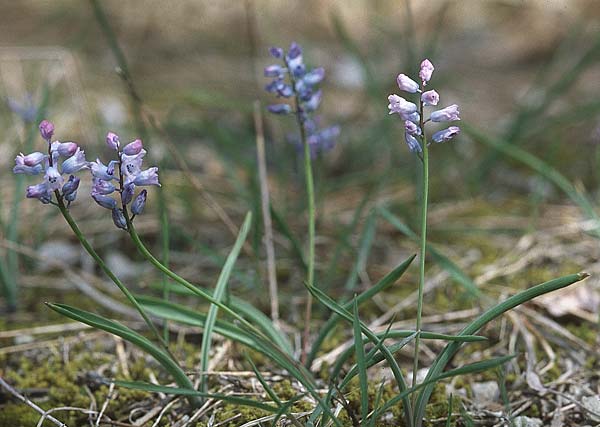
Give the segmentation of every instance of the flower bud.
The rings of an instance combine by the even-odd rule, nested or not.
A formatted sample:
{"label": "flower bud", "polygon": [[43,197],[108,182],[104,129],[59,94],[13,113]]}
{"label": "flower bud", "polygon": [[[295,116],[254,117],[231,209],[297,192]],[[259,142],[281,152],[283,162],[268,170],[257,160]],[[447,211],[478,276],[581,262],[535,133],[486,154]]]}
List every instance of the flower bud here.
{"label": "flower bud", "polygon": [[282,66],[278,65],[269,65],[271,66],[267,66],[264,70],[264,76],[267,77],[281,77],[285,71],[285,70]]}
{"label": "flower bud", "polygon": [[126,145],[122,150],[125,155],[136,155],[140,153],[143,148],[142,140],[141,139],[137,139],[132,142]]}
{"label": "flower bud", "polygon": [[62,189],[62,193],[65,198],[75,192],[76,192],[79,186],[80,182],[80,178],[77,177],[71,174],[67,182],[63,185]]}
{"label": "flower bud", "polygon": [[411,93],[415,93],[420,90],[419,89],[419,84],[406,75],[404,74],[399,74],[397,78],[397,83],[400,89],[407,92]]}
{"label": "flower bud", "polygon": [[405,133],[405,140],[407,144],[410,151],[413,152],[421,152],[422,150],[421,146],[417,139],[413,136],[408,133]]}
{"label": "flower bud", "polygon": [[325,75],[325,71],[323,67],[319,67],[314,69],[306,74],[303,78],[303,80],[306,84],[311,85],[315,85],[319,83],[324,79]]}
{"label": "flower bud", "polygon": [[135,199],[132,204],[131,207],[131,211],[134,215],[138,215],[142,213],[145,206],[147,195],[147,190],[143,189],[140,193]]}
{"label": "flower bud", "polygon": [[115,209],[117,204],[115,200],[113,198],[97,193],[93,192],[92,191],[91,196],[96,202],[98,204],[103,207],[107,209]]}
{"label": "flower bud", "polygon": [[425,86],[427,82],[431,79],[432,74],[434,70],[434,66],[433,65],[428,59],[424,59],[421,64],[420,66],[420,70],[419,75],[422,81],[424,86]]}
{"label": "flower bud", "polygon": [[456,126],[450,126],[449,128],[439,131],[433,134],[432,139],[434,142],[439,143],[446,142],[452,139],[452,138],[460,133],[460,128]]}
{"label": "flower bud", "polygon": [[421,135],[422,132],[420,127],[412,121],[406,120],[405,123],[405,132],[413,136],[417,136]]}
{"label": "flower bud", "polygon": [[77,191],[75,191],[71,193],[64,196],[65,200],[69,201],[67,202],[72,202],[76,199],[77,195]]}
{"label": "flower bud", "polygon": [[68,157],[72,156],[78,149],[78,145],[73,142],[66,142],[62,143],[58,141],[56,141],[51,144],[51,153],[57,153],[61,156]]}
{"label": "flower bud", "polygon": [[421,99],[424,105],[429,106],[435,106],[438,104],[439,100],[439,94],[434,90],[430,90],[425,92],[421,95]]}
{"label": "flower bud", "polygon": [[30,167],[38,165],[44,161],[47,156],[46,154],[39,152],[35,152],[24,156],[21,152],[20,156],[22,159],[22,164],[26,166]]}
{"label": "flower bud", "polygon": [[47,120],[43,120],[39,125],[39,130],[42,137],[44,140],[49,141],[52,137],[54,133],[54,127],[53,123]]}
{"label": "flower bud", "polygon": [[284,52],[282,48],[276,47],[272,47],[269,49],[269,53],[275,58],[280,59],[283,57]]}
{"label": "flower bud", "polygon": [[272,113],[284,115],[285,114],[289,114],[293,111],[292,110],[291,106],[287,104],[275,104],[267,106],[267,110]]}
{"label": "flower bud", "polygon": [[110,148],[117,151],[119,149],[120,143],[119,136],[112,132],[108,132],[106,136],[106,142],[109,147]]}
{"label": "flower bud", "polygon": [[133,197],[135,190],[135,186],[132,182],[127,184],[126,183],[121,194],[121,199],[123,204],[126,205],[130,203]]}
{"label": "flower bud", "polygon": [[435,111],[431,113],[430,120],[434,122],[455,121],[460,120],[459,114],[460,114],[458,105],[454,104],[439,110]]}
{"label": "flower bud", "polygon": [[115,225],[119,228],[125,230],[127,230],[127,224],[122,210],[120,209],[116,208],[112,209],[112,218]]}

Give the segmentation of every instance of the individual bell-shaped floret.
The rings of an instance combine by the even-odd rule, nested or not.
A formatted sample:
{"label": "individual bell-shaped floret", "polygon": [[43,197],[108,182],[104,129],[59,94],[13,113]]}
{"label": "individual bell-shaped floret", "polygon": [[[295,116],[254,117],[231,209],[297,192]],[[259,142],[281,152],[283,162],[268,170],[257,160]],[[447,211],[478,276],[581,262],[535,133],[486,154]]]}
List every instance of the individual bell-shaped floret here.
{"label": "individual bell-shaped floret", "polygon": [[431,121],[436,122],[455,121],[460,120],[459,113],[460,115],[459,109],[459,105],[453,104],[443,109],[432,112],[430,117]]}
{"label": "individual bell-shaped floret", "polygon": [[397,83],[401,91],[402,90],[411,93],[415,93],[420,90],[419,89],[419,84],[406,75],[404,74],[399,74],[397,78]]}
{"label": "individual bell-shaped floret", "polygon": [[115,166],[118,162],[116,161],[110,161],[108,165],[104,165],[98,158],[95,162],[90,162],[90,167],[92,175],[96,178],[108,181],[116,178],[114,174]]}
{"label": "individual bell-shaped floret", "polygon": [[85,158],[85,152],[78,147],[74,154],[70,157],[63,161],[61,167],[63,173],[71,174],[84,169],[88,168],[89,163]]}
{"label": "individual bell-shaped floret", "polygon": [[421,100],[425,106],[435,106],[438,104],[439,100],[439,94],[434,90],[430,90],[425,92],[421,95]]}
{"label": "individual bell-shaped floret", "polygon": [[394,94],[388,96],[389,106],[388,104],[389,114],[397,113],[403,115],[409,115],[416,112],[418,108],[416,104],[410,102],[399,96]]}
{"label": "individual bell-shaped floret", "polygon": [[153,185],[160,186],[158,174],[158,167],[152,167],[140,172],[135,178],[132,183],[137,186],[142,186]]}
{"label": "individual bell-shaped floret", "polygon": [[56,166],[47,167],[45,175],[45,180],[50,191],[54,191],[60,189],[63,184],[64,180],[60,172],[58,171]]}
{"label": "individual bell-shaped floret", "polygon": [[433,134],[432,139],[434,142],[439,143],[446,142],[452,139],[452,138],[460,133],[460,128],[456,126],[450,126],[449,128],[439,131]]}
{"label": "individual bell-shaped floret", "polygon": [[406,133],[407,133],[414,136],[420,136],[422,132],[420,127],[412,121],[406,120],[405,123],[405,129]]}
{"label": "individual bell-shaped floret", "polygon": [[44,204],[48,204],[52,199],[52,194],[49,190],[46,182],[45,182],[32,186],[28,186],[26,192],[26,198],[35,198],[39,200]]}

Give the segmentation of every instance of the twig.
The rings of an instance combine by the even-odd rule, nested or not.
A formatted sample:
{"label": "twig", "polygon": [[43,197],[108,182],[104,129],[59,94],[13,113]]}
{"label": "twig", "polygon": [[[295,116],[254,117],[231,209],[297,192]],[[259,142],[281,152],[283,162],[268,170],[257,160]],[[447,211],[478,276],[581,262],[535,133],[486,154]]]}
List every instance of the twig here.
{"label": "twig", "polygon": [[261,196],[261,204],[264,227],[266,255],[267,255],[267,264],[270,302],[271,306],[271,317],[276,326],[278,325],[279,317],[278,287],[277,282],[273,238],[272,221],[270,209],[270,201],[267,172],[263,124],[261,112],[260,101],[254,102],[254,120],[256,132],[256,140],[258,167]]}
{"label": "twig", "polygon": [[100,423],[100,421],[110,402],[113,398],[114,386],[115,388],[114,383],[110,383],[110,384],[108,392],[106,399],[103,404],[100,411],[97,416],[95,427],[99,427]]}
{"label": "twig", "polygon": [[0,385],[7,391],[15,397],[22,402],[26,404],[37,412],[42,414],[42,419],[46,418],[47,419],[56,425],[62,427],[69,427],[57,419],[49,415],[41,408],[26,397],[20,393],[6,382],[1,376],[0,378]]}

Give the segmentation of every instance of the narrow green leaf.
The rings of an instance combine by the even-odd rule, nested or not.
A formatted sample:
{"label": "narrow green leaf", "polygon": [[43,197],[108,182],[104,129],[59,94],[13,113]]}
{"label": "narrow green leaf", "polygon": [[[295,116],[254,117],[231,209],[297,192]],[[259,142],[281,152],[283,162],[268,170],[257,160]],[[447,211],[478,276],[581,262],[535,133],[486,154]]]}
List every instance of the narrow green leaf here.
{"label": "narrow green leaf", "polygon": [[368,413],[368,388],[367,369],[365,359],[365,353],[364,349],[358,310],[358,304],[355,296],[353,303],[353,322],[354,344],[360,388],[361,396],[361,418],[365,418]]}
{"label": "narrow green leaf", "polygon": [[[593,204],[584,193],[580,191],[565,177],[561,173],[539,158],[517,146],[512,145],[507,142],[493,138],[471,126],[463,123],[460,128],[474,140],[491,147],[503,154],[518,161],[527,166],[551,182],[563,191],[574,203],[578,205],[584,214],[590,219],[600,221]],[[595,228],[593,233],[600,238],[600,228]]]}
{"label": "narrow green leaf", "polygon": [[194,389],[177,388],[173,387],[163,386],[142,382],[118,381],[113,381],[116,386],[132,389],[156,393],[162,393],[172,395],[199,397],[206,399],[213,399],[231,403],[236,405],[252,407],[276,414],[279,408],[273,405],[265,404],[255,400],[230,395],[215,393],[208,393],[194,390]]}
{"label": "narrow green leaf", "polygon": [[[191,310],[184,306],[172,302],[168,302],[157,298],[140,296],[136,298],[143,308],[155,316],[173,321],[203,328],[205,327],[207,315]],[[217,319],[214,326],[214,331],[220,335],[240,343],[258,351],[260,347],[252,335],[234,324],[224,320]]]}
{"label": "narrow green leaf", "polygon": [[[135,345],[154,358],[159,363],[170,373],[177,384],[184,389],[194,390],[194,386],[183,370],[179,366],[169,355],[146,338],[136,332],[117,322],[89,312],[85,311],[63,304],[45,303],[49,308],[67,317],[118,336]],[[198,403],[194,400],[194,404]]]}
{"label": "narrow green leaf", "polygon": [[365,269],[368,258],[376,232],[377,219],[374,210],[368,216],[361,235],[357,256],[351,271],[344,286],[345,290],[350,291],[354,289],[356,285],[360,272]]}
{"label": "narrow green leaf", "polygon": [[[229,278],[241,249],[245,241],[251,225],[251,215],[247,214],[234,245],[224,265],[219,277],[212,297],[218,302],[222,302],[229,279]],[[211,346],[212,334],[218,313],[219,308],[216,304],[211,304],[205,324],[201,347],[201,390],[206,392],[208,388],[206,381],[207,379],[204,373],[208,369],[209,357]]]}
{"label": "narrow green leaf", "polygon": [[[380,408],[376,411],[375,411],[373,416],[379,417],[392,407],[400,402],[404,398],[417,391],[424,388],[432,387],[440,381],[449,378],[461,375],[476,373],[485,371],[502,365],[515,357],[515,355],[510,355],[477,362],[447,371],[438,375],[426,378],[423,382],[400,393],[389,400]],[[422,421],[422,415],[415,411],[415,424],[420,425]]]}
{"label": "narrow green leaf", "polygon": [[[353,318],[345,308],[341,306],[319,289],[316,287],[305,284],[310,293],[320,302],[352,324]],[[381,350],[391,369],[400,390],[403,390],[407,388],[402,374],[393,356],[386,346],[382,344]],[[376,345],[380,342],[379,338],[365,325],[362,322],[358,321],[362,332]],[[406,414],[411,414],[412,412],[411,405],[409,399],[404,399],[403,404],[407,411]]]}
{"label": "narrow green leaf", "polygon": [[[589,276],[586,272],[562,277],[546,282],[525,290],[511,297],[491,308],[487,310],[465,327],[458,335],[473,335],[488,323],[504,313],[538,296],[563,288],[580,281]],[[445,368],[450,359],[454,356],[462,344],[457,342],[451,342],[438,355],[434,361],[427,374],[426,381],[431,378],[438,376]],[[427,386],[420,392],[416,401],[415,412],[415,421],[416,427],[420,427],[421,423],[419,420],[423,417],[428,400],[433,390],[433,386]]]}
{"label": "narrow green leaf", "polygon": [[283,217],[275,209],[271,204],[270,209],[272,218],[276,226],[283,235],[287,238],[291,245],[294,253],[300,262],[304,270],[306,271],[308,267],[303,252],[302,247],[299,241],[293,233]]}
{"label": "narrow green leaf", "polygon": [[[270,318],[249,303],[235,296],[228,296],[227,306],[248,320],[249,322],[258,327],[275,343],[289,354],[293,354],[293,349],[289,340],[286,335],[275,328]],[[197,294],[177,283],[170,283],[168,288],[170,292],[176,293],[181,295],[198,296]],[[213,291],[198,287],[199,289],[212,297]],[[146,297],[139,296],[138,299],[146,299]],[[151,297],[148,301],[154,301]],[[157,286],[156,289],[163,289]]]}
{"label": "narrow green leaf", "polygon": [[[357,301],[359,306],[363,303],[372,299],[377,294],[393,285],[404,273],[408,268],[417,255],[413,255],[406,260],[374,285],[357,296]],[[314,360],[323,342],[341,319],[340,315],[334,312],[325,324],[320,328],[319,333],[316,338],[307,357],[306,366],[310,366]],[[345,303],[344,308],[349,309],[351,303]]]}

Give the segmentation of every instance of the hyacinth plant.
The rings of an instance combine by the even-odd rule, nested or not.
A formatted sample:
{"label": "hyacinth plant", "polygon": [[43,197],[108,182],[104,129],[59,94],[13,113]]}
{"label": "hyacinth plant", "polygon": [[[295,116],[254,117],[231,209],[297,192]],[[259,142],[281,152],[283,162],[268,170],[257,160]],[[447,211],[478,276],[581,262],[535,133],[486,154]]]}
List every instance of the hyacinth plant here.
{"label": "hyacinth plant", "polygon": [[[427,235],[427,219],[429,176],[429,144],[426,134],[425,125],[429,122],[450,122],[460,120],[458,105],[454,104],[439,110],[433,111],[428,119],[424,119],[425,107],[434,107],[438,105],[440,98],[439,94],[434,90],[425,90],[427,83],[431,80],[434,69],[433,65],[428,59],[424,59],[420,66],[419,76],[421,85],[405,74],[398,74],[397,83],[400,90],[412,94],[420,94],[418,104],[413,103],[395,94],[389,95],[389,114],[398,114],[404,122],[405,130],[405,141],[410,151],[416,153],[422,163],[421,221],[418,294],[417,305],[416,329],[413,371],[413,384],[416,384],[421,327],[424,282],[425,278],[425,262]],[[460,133],[460,128],[455,125],[433,133],[431,140],[436,143],[447,142]]]}
{"label": "hyacinth plant", "polygon": [[[286,100],[293,100],[292,105],[286,102],[269,105],[267,109],[272,113],[282,115],[295,115],[300,137],[299,146],[303,152],[304,162],[304,169],[308,206],[308,255],[307,278],[306,282],[308,286],[314,286],[315,240],[315,221],[316,217],[312,160],[320,152],[325,152],[332,149],[340,132],[339,126],[333,126],[322,129],[318,128],[318,119],[313,116],[322,101],[322,90],[317,88],[318,84],[322,82],[325,76],[325,69],[320,67],[309,70],[304,63],[301,46],[293,41],[286,53],[281,47],[271,47],[270,52],[271,56],[283,62],[265,67],[264,76],[273,79],[266,87],[267,92],[275,94],[279,98]],[[309,292],[306,305],[304,330],[302,350],[302,360],[306,362],[310,333],[310,321],[312,317],[312,296]],[[296,142],[296,137],[291,139]]]}
{"label": "hyacinth plant", "polygon": [[[153,341],[113,320],[63,304],[47,304],[50,308],[68,317],[119,336],[151,355],[170,375],[178,387],[120,381],[112,381],[119,386],[188,397],[189,405],[198,406],[205,397],[255,407],[273,414],[273,427],[283,415],[294,425],[343,425],[337,414],[344,408],[351,416],[353,426],[372,426],[393,408],[401,404],[404,424],[409,427],[421,427],[425,417],[425,410],[434,386],[443,379],[497,367],[512,359],[512,355],[476,362],[449,370],[444,369],[463,344],[486,339],[475,334],[488,323],[504,313],[538,296],[570,285],[587,277],[584,273],[566,276],[535,286],[515,295],[485,311],[455,336],[422,331],[421,321],[425,267],[428,192],[429,144],[448,141],[461,131],[454,125],[432,134],[429,142],[424,127],[429,123],[459,120],[458,106],[454,105],[432,112],[425,120],[425,108],[438,105],[438,92],[424,89],[432,77],[433,65],[427,60],[423,61],[419,74],[420,84],[402,73],[397,80],[400,89],[419,97],[418,105],[396,95],[389,95],[390,114],[398,114],[404,121],[405,140],[409,148],[422,162],[423,176],[417,321],[415,330],[397,330],[390,327],[384,332],[375,332],[360,320],[359,307],[379,293],[393,286],[410,266],[415,256],[410,257],[372,286],[349,301],[336,302],[317,287],[314,277],[314,195],[311,160],[317,153],[331,148],[339,131],[337,127],[319,130],[313,115],[323,95],[315,86],[325,77],[322,69],[306,70],[300,47],[293,43],[287,53],[275,47],[270,53],[284,63],[266,68],[265,74],[273,79],[266,89],[293,104],[281,103],[268,107],[273,114],[295,114],[303,150],[309,210],[309,266],[306,286],[311,296],[332,312],[321,328],[308,353],[311,312],[308,303],[303,346],[304,363],[300,363],[287,336],[261,312],[234,296],[224,297],[230,275],[250,228],[251,216],[247,215],[213,290],[204,289],[183,278],[163,264],[148,250],[135,230],[134,220],[144,209],[148,193],[146,189],[138,191],[138,187],[159,185],[157,168],[141,169],[146,152],[140,139],[122,146],[117,135],[109,132],[105,141],[117,157],[104,164],[100,159],[90,163],[77,143],[52,141],[54,126],[46,120],[39,125],[40,133],[47,145],[47,151],[17,156],[14,173],[43,176],[42,182],[27,188],[26,196],[57,207],[85,249],[139,312],[153,335]],[[82,201],[77,195],[83,171],[90,171],[92,183],[91,200],[109,211],[116,227],[126,232],[143,257],[182,290],[212,305],[206,314],[175,303],[146,296],[134,296],[110,269],[84,236],[70,213],[72,203]],[[213,331],[265,356],[300,383],[304,391],[286,401],[280,399],[251,362],[252,367],[270,399],[268,403],[242,397],[208,393],[205,373],[208,362]],[[150,316],[203,328],[199,390],[187,375],[156,328]],[[324,395],[312,373],[312,363],[324,340],[339,323],[344,321],[352,326],[354,345],[341,353],[331,367],[327,390]],[[398,389],[397,394],[384,401],[382,382],[373,404],[369,394],[368,368],[386,360]],[[424,339],[447,341],[447,345],[437,356],[421,384],[416,381],[419,342]],[[414,343],[413,380],[409,386],[394,356],[409,343]],[[291,405],[308,396],[315,407],[306,422],[300,422]],[[359,379],[360,413],[349,406],[343,396],[355,377]],[[227,318],[216,319],[220,311]],[[355,361],[346,369],[353,356]]]}

